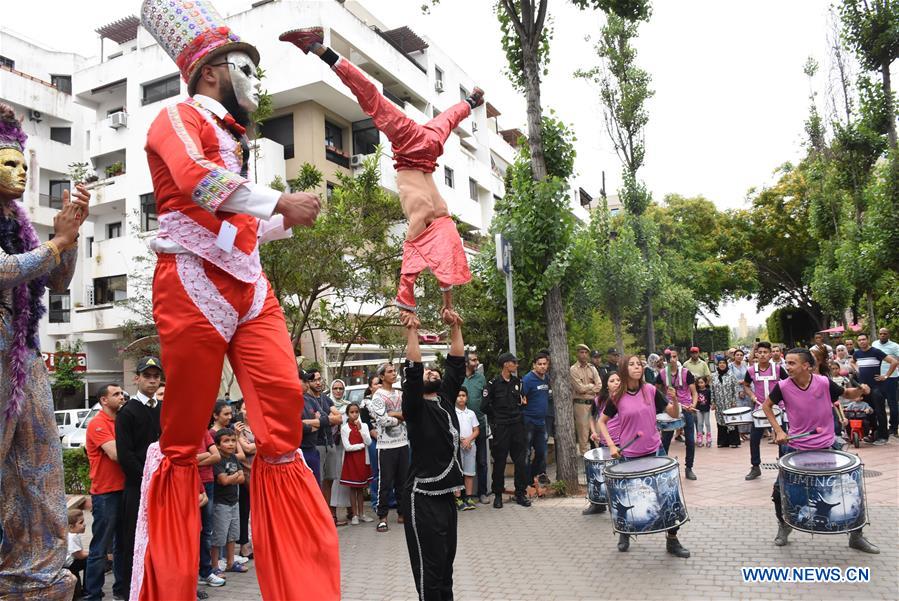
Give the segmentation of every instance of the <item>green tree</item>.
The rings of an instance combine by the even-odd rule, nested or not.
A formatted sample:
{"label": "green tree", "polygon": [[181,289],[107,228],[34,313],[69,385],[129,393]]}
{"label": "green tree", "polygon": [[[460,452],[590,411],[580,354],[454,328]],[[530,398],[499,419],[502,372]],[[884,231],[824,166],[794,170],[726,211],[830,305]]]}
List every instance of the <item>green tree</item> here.
{"label": "green tree", "polygon": [[[390,230],[403,219],[398,198],[380,187],[379,152],[368,156],[356,177],[338,175],[338,185],[311,228],[295,228],[291,238],[263,245],[260,249],[261,259],[275,295],[284,309],[289,331],[299,355],[302,333],[322,328],[348,345],[359,339],[380,339],[384,333],[387,294],[399,269],[402,239]],[[321,174],[312,165],[304,165],[296,178],[290,180],[291,189],[303,191],[314,188],[321,182]],[[318,360],[318,349],[313,346],[310,355]]]}
{"label": "green tree", "polygon": [[[636,64],[636,50],[633,45],[641,22],[649,19],[651,13],[648,2],[632,3],[604,2],[603,7],[607,15],[607,21],[594,48],[601,61],[600,65],[588,70],[578,71],[576,76],[594,81],[598,85],[600,98],[604,108],[605,127],[622,165],[622,184],[619,195],[625,209],[632,217],[630,225],[644,261],[651,262],[659,251],[643,217],[651,202],[651,196],[645,185],[638,177],[638,171],[643,166],[645,155],[645,128],[649,119],[645,104],[654,94],[650,87],[651,78],[647,72]],[[649,353],[655,350],[656,338],[654,308],[654,295],[663,282],[651,281],[644,289],[643,304],[645,312],[646,344]],[[650,269],[650,276],[665,273],[659,269]]]}

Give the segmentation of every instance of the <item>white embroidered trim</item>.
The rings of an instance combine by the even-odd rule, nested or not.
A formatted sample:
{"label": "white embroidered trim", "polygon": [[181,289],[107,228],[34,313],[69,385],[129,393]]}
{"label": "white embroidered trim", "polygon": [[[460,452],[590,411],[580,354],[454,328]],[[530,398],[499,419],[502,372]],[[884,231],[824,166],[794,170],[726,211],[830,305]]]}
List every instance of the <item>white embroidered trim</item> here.
{"label": "white embroidered trim", "polygon": [[149,540],[147,506],[149,488],[153,476],[159,467],[164,457],[160,449],[158,442],[154,442],[148,447],[141,485],[141,494],[136,528],[132,576],[130,587],[130,599],[139,599],[143,581],[146,552]]}
{"label": "white embroidered trim", "polygon": [[434,482],[438,482],[447,476],[452,469],[454,465],[458,467],[461,473],[462,469],[458,459],[459,455],[459,434],[457,429],[453,427],[452,423],[451,416],[440,404],[439,399],[422,399],[431,402],[435,402],[437,406],[446,414],[448,422],[448,427],[453,439],[453,459],[447,466],[442,473],[437,476],[426,478],[415,477],[413,484],[413,491],[423,494],[436,496],[464,488],[463,486],[459,486],[439,491],[431,491],[418,488],[419,484],[426,484]]}
{"label": "white embroidered trim", "polygon": [[198,111],[210,124],[213,128],[219,141],[219,153],[224,163],[225,168],[236,174],[240,174],[242,165],[238,162],[236,149],[239,145],[231,134],[220,126],[206,109]]}
{"label": "white embroidered trim", "polygon": [[258,244],[249,255],[234,247],[228,254],[216,245],[217,235],[180,211],[173,211],[159,215],[159,237],[163,239],[167,238],[172,240],[186,249],[216,265],[237,279],[246,283],[256,283],[262,272],[259,256]]}
{"label": "white embroidered trim", "polygon": [[180,281],[190,299],[227,343],[231,341],[238,324],[238,314],[236,309],[224,298],[205,272],[202,259],[196,255],[188,254],[177,254],[176,259],[177,269]]}
{"label": "white embroidered trim", "polygon": [[258,317],[264,305],[268,291],[268,282],[264,275],[260,275],[259,279],[255,282],[254,297],[252,303],[246,314],[238,320],[238,325],[242,324]]}

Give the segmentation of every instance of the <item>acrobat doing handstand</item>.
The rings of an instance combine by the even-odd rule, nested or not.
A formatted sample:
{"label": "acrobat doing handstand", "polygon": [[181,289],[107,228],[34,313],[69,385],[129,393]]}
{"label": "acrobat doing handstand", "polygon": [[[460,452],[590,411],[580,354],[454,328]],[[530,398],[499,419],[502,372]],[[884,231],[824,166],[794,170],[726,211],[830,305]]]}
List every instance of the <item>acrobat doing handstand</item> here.
{"label": "acrobat doing handstand", "polygon": [[345,58],[323,45],[323,28],[315,27],[288,31],[280,35],[280,40],[294,44],[305,53],[311,52],[326,62],[356,97],[362,109],[372,118],[375,125],[391,142],[397,176],[396,181],[403,210],[408,222],[408,231],[404,246],[401,274],[395,305],[401,310],[401,319],[405,325],[417,324],[414,285],[419,273],[429,268],[438,281],[443,297],[442,317],[448,324],[460,319],[452,304],[452,287],[470,282],[471,275],[460,237],[443,199],[437,189],[432,176],[446,140],[455,127],[483,102],[484,91],[476,87],[469,97],[436,116],[425,124],[417,124],[379,92],[375,85],[360,71]]}

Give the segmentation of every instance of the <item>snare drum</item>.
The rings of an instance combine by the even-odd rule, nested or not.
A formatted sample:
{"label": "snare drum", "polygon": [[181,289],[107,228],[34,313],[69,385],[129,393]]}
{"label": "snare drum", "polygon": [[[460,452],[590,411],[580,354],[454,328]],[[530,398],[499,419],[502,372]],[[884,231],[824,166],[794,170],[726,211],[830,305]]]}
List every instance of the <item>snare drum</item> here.
{"label": "snare drum", "polygon": [[779,461],[779,484],[784,521],[793,528],[805,532],[821,534],[845,533],[860,529],[866,524],[866,506],[863,476],[863,465],[858,456],[841,451],[822,449],[823,450],[796,451],[783,456]]}
{"label": "snare drum", "polygon": [[605,467],[605,481],[608,492],[609,508],[615,532],[635,535],[662,532],[680,526],[689,519],[687,513],[681,488],[678,461],[669,457],[648,456],[622,462]]}
{"label": "snare drum", "polygon": [[616,464],[620,460],[612,458],[608,447],[598,447],[589,451],[584,454],[585,470],[587,485],[587,497],[590,502],[594,504],[607,504],[607,493],[604,481],[603,470],[605,466]]}
{"label": "snare drum", "polygon": [[662,412],[657,414],[657,428],[661,431],[675,431],[684,427],[684,422],[683,418],[676,418],[672,417],[666,413]]}
{"label": "snare drum", "polygon": [[735,407],[724,410],[722,414],[724,423],[728,426],[745,425],[751,425],[753,422],[751,413],[753,411],[748,407]]}
{"label": "snare drum", "polygon": [[[763,409],[759,409],[752,412],[753,425],[757,428],[769,428],[771,425]],[[775,415],[776,420],[779,425],[783,425],[782,416],[782,410],[776,405],[771,407]]]}

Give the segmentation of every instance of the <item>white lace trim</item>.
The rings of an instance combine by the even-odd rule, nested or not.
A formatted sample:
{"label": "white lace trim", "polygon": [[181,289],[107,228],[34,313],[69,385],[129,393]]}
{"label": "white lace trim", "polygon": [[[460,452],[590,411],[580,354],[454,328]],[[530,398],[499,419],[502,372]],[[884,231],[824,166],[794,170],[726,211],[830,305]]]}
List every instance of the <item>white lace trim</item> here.
{"label": "white lace trim", "polygon": [[247,254],[235,247],[228,254],[216,245],[217,235],[180,211],[173,211],[159,215],[159,237],[163,239],[168,238],[195,254],[211,262],[239,280],[248,283],[255,283],[258,279],[262,272],[257,245],[251,254]]}
{"label": "white lace trim", "polygon": [[236,309],[227,301],[209,278],[205,271],[202,259],[196,255],[186,254],[177,254],[176,259],[177,269],[180,281],[190,299],[227,343],[231,341],[238,324],[238,314]]}
{"label": "white lace trim", "polygon": [[246,314],[238,320],[238,326],[258,317],[264,305],[268,291],[268,280],[261,274],[259,278],[255,283],[254,296],[252,303]]}
{"label": "white lace trim", "polygon": [[217,136],[219,143],[219,152],[224,164],[225,168],[236,174],[240,174],[242,166],[239,161],[237,150],[239,144],[229,132],[221,127],[219,125],[210,113],[205,109],[198,112],[211,124]]}
{"label": "white lace trim", "polygon": [[130,587],[130,599],[139,599],[143,581],[146,552],[149,540],[147,506],[149,488],[153,476],[161,464],[164,457],[160,449],[158,442],[154,442],[148,447],[141,485],[141,495],[135,537],[132,577]]}

